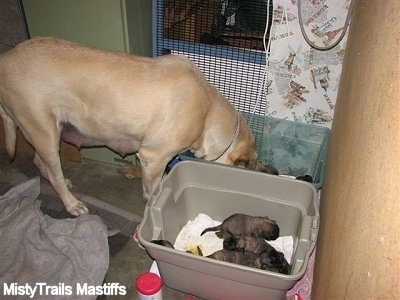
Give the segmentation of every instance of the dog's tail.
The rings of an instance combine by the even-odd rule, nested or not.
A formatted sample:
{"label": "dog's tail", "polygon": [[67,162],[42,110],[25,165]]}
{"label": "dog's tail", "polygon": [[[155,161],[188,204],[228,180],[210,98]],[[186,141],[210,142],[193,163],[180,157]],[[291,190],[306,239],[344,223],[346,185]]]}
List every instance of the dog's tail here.
{"label": "dog's tail", "polygon": [[220,231],[221,229],[221,225],[217,225],[219,226],[211,227],[207,228],[203,230],[201,234],[200,234],[201,236],[207,232],[212,231]]}
{"label": "dog's tail", "polygon": [[0,116],[1,116],[3,120],[4,128],[5,142],[6,150],[10,159],[13,159],[15,155],[16,148],[17,132],[17,128],[16,124],[12,118],[3,110],[1,106],[0,107]]}

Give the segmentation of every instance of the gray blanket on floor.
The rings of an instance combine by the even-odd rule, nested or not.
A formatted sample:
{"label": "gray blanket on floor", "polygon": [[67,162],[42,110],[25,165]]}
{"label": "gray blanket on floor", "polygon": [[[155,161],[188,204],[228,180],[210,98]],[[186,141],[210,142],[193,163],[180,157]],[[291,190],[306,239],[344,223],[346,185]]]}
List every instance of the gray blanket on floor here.
{"label": "gray blanket on floor", "polygon": [[40,212],[40,203],[37,199],[40,193],[40,183],[39,178],[34,178],[16,186],[0,197],[0,298],[21,299],[28,299],[34,292],[34,299],[95,299],[103,282],[109,263],[109,253],[107,237],[107,228],[99,217],[94,215],[85,215],[72,219],[54,219]]}

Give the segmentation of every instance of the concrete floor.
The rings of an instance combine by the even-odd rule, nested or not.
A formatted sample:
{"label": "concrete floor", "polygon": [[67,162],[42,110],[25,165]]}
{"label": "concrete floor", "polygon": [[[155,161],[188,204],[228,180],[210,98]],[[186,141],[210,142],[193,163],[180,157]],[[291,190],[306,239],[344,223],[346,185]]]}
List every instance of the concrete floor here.
{"label": "concrete floor", "polygon": [[[112,205],[128,213],[135,222],[140,222],[143,216],[145,205],[142,199],[142,189],[140,179],[127,179],[123,173],[122,167],[118,165],[111,165],[93,161],[86,160],[81,163],[68,162],[62,162],[63,169],[65,177],[71,180],[73,185],[72,190],[73,194],[81,194],[93,197]],[[136,277],[141,273],[149,270],[153,260],[148,255],[146,251],[140,248],[132,238],[127,238],[126,242],[116,254],[110,256],[110,261],[108,273],[106,275],[107,282],[117,282],[127,287],[128,291],[127,296],[109,296],[105,299],[138,299],[135,284]],[[40,174],[32,162],[32,155],[21,152],[17,153],[16,157],[12,164],[5,153],[4,149],[0,149],[0,167],[2,170],[7,169],[12,169],[22,173],[30,178]],[[187,295],[180,292],[164,286],[163,289],[163,299],[185,299]],[[49,185],[48,180],[42,179],[42,184]]]}

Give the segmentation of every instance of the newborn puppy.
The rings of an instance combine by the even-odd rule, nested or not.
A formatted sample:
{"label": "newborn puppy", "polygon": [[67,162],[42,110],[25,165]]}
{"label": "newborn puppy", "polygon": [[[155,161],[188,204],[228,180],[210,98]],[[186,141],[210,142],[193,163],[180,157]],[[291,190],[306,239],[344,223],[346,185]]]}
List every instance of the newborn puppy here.
{"label": "newborn puppy", "polygon": [[285,258],[283,253],[279,251],[278,251],[273,247],[267,243],[266,244],[270,247],[267,247],[264,251],[259,254],[256,260],[256,264],[258,265],[260,269],[276,272],[278,272],[284,274],[289,274],[290,272],[290,266],[286,259]]}
{"label": "newborn puppy", "polygon": [[174,246],[167,240],[152,240],[151,242],[159,245],[171,248],[173,248],[174,250]]}
{"label": "newborn puppy", "polygon": [[264,251],[269,250],[272,246],[266,242],[263,238],[258,238],[251,236],[236,236],[238,237],[233,237],[225,241],[224,241],[223,245],[224,249],[235,251],[245,252],[246,251],[251,252],[257,255],[261,254]]}
{"label": "newborn puppy", "polygon": [[256,169],[256,171],[260,171],[261,172],[275,175],[279,175],[279,173],[277,169],[270,165],[264,165],[258,169]]}
{"label": "newborn puppy", "polygon": [[[256,171],[270,174],[275,175],[279,175],[279,174],[278,170],[271,165],[264,165],[258,161],[257,161],[253,167],[251,168],[254,169]],[[245,168],[249,168],[247,163],[244,161],[240,161],[236,163],[237,168],[238,167]]]}
{"label": "newborn puppy", "polygon": [[208,256],[207,257],[222,261],[233,263],[241,265],[255,268],[259,268],[261,267],[260,263],[256,261],[257,257],[254,253],[248,252],[247,251],[243,252],[236,252],[223,249],[224,250],[219,250],[215,252]]}
{"label": "newborn puppy", "polygon": [[234,237],[224,242],[224,249],[234,251],[238,251],[242,253],[247,252],[255,254],[257,256],[256,258],[255,265],[259,268],[265,270],[286,274],[289,274],[290,270],[290,266],[286,260],[283,253],[278,251],[272,246],[263,239],[250,236],[241,236],[237,237]]}
{"label": "newborn puppy", "polygon": [[296,179],[299,180],[300,180],[312,183],[313,181],[313,177],[310,175],[306,175],[308,174],[301,176],[297,176]]}
{"label": "newborn puppy", "polygon": [[232,238],[238,236],[253,236],[259,238],[263,238],[267,240],[276,240],[279,236],[279,228],[275,220],[272,220],[267,217],[251,216],[243,214],[238,213],[232,215],[226,219],[219,225],[214,227],[207,228],[200,234],[202,235],[207,232],[212,231],[221,231],[224,241],[227,241]]}

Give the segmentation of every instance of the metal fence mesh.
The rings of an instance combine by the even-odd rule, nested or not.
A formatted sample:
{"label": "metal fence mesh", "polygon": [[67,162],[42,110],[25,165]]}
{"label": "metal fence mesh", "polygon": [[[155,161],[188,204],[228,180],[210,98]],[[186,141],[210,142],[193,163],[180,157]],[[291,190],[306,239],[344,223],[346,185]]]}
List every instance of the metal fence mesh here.
{"label": "metal fence mesh", "polygon": [[[268,16],[271,25],[272,13],[272,1],[260,0],[153,0],[154,33],[154,55],[173,54],[185,55],[195,62],[211,84],[217,87],[220,92],[240,111],[247,117],[254,115],[264,115],[267,109],[266,96],[265,64],[264,35],[268,37],[269,27],[265,34]],[[253,132],[263,132],[263,118],[251,118],[253,122],[249,124]],[[262,136],[256,136],[258,149],[262,144]],[[267,3],[270,3],[270,15],[267,16]]]}

